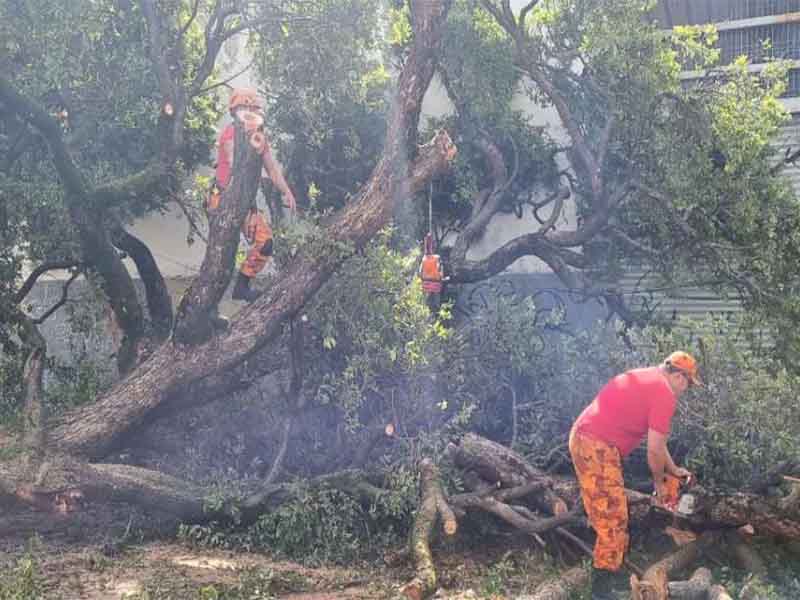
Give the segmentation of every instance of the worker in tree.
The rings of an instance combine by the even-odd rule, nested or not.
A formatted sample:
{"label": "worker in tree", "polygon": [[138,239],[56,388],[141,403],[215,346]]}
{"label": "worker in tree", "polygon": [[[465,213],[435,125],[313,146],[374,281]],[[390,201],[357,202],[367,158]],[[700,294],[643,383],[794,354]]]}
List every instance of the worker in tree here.
{"label": "worker in tree", "polygon": [[[233,299],[251,302],[257,298],[259,293],[251,287],[252,279],[264,268],[272,254],[272,229],[264,216],[254,205],[242,225],[242,232],[250,247],[248,254],[239,271],[232,294]],[[230,182],[234,153],[235,128],[233,123],[228,123],[219,136],[216,172],[216,177],[209,200],[208,209],[212,211],[218,209],[222,193]],[[282,170],[274,157],[268,140],[265,135],[263,144],[262,159],[264,169],[268,177],[281,193],[285,206],[293,214],[296,209],[295,198],[284,177]],[[255,90],[246,87],[233,90],[229,100],[229,108],[231,116],[234,120],[247,117],[253,114],[260,116],[263,109],[262,103]]]}
{"label": "worker in tree", "polygon": [[688,480],[692,474],[674,463],[667,447],[667,441],[678,398],[692,385],[701,385],[696,361],[691,355],[679,351],[671,354],[658,366],[630,370],[611,379],[576,420],[570,432],[569,447],[589,521],[597,536],[594,552],[592,576],[592,600],[612,599],[613,575],[621,568],[628,545],[628,512],[621,461],[647,436],[647,458],[655,486],[654,504],[671,510],[678,501],[669,479]]}
{"label": "worker in tree", "polygon": [[419,269],[419,275],[421,279],[423,291],[426,296],[427,305],[432,312],[438,312],[441,302],[441,295],[443,284],[445,280],[440,256],[435,254],[434,243],[431,233],[425,235],[424,246],[424,254]]}

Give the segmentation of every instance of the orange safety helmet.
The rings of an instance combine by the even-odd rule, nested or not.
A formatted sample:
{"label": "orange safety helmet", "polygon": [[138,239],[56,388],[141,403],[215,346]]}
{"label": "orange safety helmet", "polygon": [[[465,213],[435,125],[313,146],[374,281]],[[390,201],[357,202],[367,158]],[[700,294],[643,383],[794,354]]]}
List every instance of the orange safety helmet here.
{"label": "orange safety helmet", "polygon": [[703,385],[698,372],[699,371],[697,362],[694,357],[687,353],[682,351],[676,351],[669,355],[665,360],[665,364],[684,373],[693,385],[699,386]]}
{"label": "orange safety helmet", "polygon": [[245,107],[253,109],[263,109],[263,104],[256,90],[252,88],[237,88],[233,90],[229,99],[229,111],[232,111],[240,107]]}

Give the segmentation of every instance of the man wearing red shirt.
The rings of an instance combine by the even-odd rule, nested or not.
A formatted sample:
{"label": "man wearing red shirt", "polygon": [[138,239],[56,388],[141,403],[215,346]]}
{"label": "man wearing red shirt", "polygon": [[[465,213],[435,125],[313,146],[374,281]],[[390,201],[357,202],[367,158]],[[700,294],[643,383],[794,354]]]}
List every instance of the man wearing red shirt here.
{"label": "man wearing red shirt", "polygon": [[614,598],[610,595],[612,574],[621,568],[628,543],[628,514],[621,462],[647,435],[647,455],[656,490],[656,504],[667,505],[671,500],[665,477],[670,476],[682,479],[690,477],[689,471],[675,465],[666,445],[678,397],[693,385],[701,385],[696,360],[686,352],[673,352],[661,365],[630,370],[611,379],[577,419],[570,432],[569,447],[580,486],[583,502],[591,525],[597,534],[592,571],[592,600]]}

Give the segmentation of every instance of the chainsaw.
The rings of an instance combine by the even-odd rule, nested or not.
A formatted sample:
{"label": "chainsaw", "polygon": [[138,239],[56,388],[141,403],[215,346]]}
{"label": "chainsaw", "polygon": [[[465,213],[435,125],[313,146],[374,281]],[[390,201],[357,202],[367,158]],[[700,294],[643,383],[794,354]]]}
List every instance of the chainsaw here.
{"label": "chainsaw", "polygon": [[[697,508],[697,500],[694,494],[688,491],[694,483],[694,479],[691,475],[685,478],[680,478],[667,474],[664,477],[664,486],[666,490],[665,496],[662,501],[662,508],[668,512],[677,516],[687,518],[692,516],[695,512]],[[653,496],[657,495],[654,491]]]}

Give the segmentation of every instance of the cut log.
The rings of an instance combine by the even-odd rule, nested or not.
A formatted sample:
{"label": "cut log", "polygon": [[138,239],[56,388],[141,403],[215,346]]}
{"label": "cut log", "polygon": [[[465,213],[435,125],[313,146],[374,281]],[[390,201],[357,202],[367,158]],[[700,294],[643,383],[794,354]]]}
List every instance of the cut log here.
{"label": "cut log", "polygon": [[540,482],[545,484],[540,497],[542,508],[555,516],[568,512],[567,504],[552,490],[552,479],[528,463],[525,458],[507,447],[472,433],[468,433],[462,437],[458,445],[453,445],[448,449],[455,464],[461,468],[473,471],[490,484],[498,482],[504,487],[515,488],[526,484]]}
{"label": "cut log", "polygon": [[445,532],[451,531],[455,533],[456,527],[455,516],[445,500],[439,479],[438,470],[430,459],[423,459],[420,464],[420,477],[421,501],[415,517],[411,538],[411,551],[415,561],[416,573],[414,578],[401,588],[401,592],[411,600],[422,600],[430,595],[436,590],[437,578],[430,547],[430,538],[438,517],[442,518]]}
{"label": "cut log", "polygon": [[670,576],[687,568],[700,557],[707,548],[718,542],[720,535],[714,532],[706,532],[696,541],[684,546],[674,553],[651,565],[645,572],[641,580],[635,575],[631,575],[631,600],[668,600],[668,584]]}
{"label": "cut log", "polygon": [[573,567],[555,579],[542,584],[530,595],[517,596],[516,600],[571,600],[578,597],[580,588],[586,587],[590,581],[589,572],[582,567]]}
{"label": "cut log", "polygon": [[713,581],[711,571],[703,567],[696,570],[689,580],[685,581],[670,582],[668,585],[668,594],[670,599],[674,598],[680,600],[704,600],[706,599]]}

